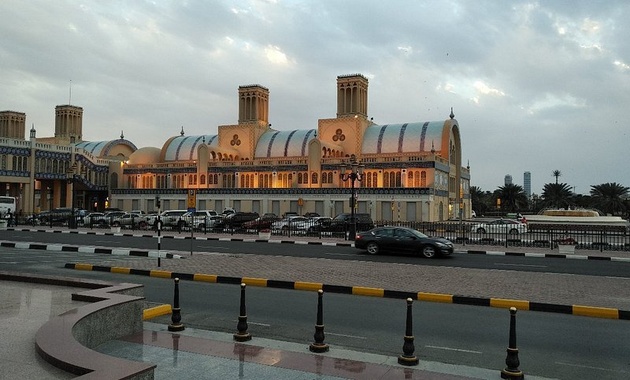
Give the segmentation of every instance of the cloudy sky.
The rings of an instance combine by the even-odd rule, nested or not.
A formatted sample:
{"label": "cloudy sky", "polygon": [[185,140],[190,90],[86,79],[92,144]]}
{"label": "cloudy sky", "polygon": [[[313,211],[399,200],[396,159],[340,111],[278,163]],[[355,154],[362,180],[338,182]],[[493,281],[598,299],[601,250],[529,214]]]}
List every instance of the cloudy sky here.
{"label": "cloudy sky", "polygon": [[336,76],[360,72],[370,80],[368,113],[377,124],[445,120],[452,106],[460,124],[464,162],[471,162],[472,184],[491,191],[502,185],[505,174],[512,174],[515,184],[523,185],[523,171],[532,172],[532,191],[539,194],[544,184],[555,181],[551,171],[561,170],[560,181],[569,184],[578,193],[588,193],[591,185],[614,181],[630,187],[629,136],[624,122],[630,119],[630,2],[625,0],[589,1],[406,1],[276,0],[196,1],[0,0],[0,109],[27,113],[27,130],[34,123],[38,136],[54,135],[54,106],[70,102],[84,108],[83,140],[99,141],[119,138],[120,133],[139,147],[163,145],[167,138],[179,134],[182,125],[187,135],[216,134],[218,125],[238,123],[237,86],[258,83],[270,89],[270,121],[276,130],[316,129],[318,119],[336,117]]}

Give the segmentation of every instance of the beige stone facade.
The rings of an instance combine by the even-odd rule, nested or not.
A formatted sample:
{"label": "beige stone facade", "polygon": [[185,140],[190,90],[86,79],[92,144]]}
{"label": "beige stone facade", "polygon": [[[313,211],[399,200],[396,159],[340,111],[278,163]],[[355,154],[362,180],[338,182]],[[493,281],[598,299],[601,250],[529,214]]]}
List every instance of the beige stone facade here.
{"label": "beige stone facade", "polygon": [[[270,91],[259,84],[238,87],[238,124],[218,126],[215,133],[187,137],[183,128],[178,135],[166,138],[162,147],[137,147],[121,134],[120,139],[93,142],[83,140],[82,107],[67,105],[55,108],[55,137],[36,138],[32,127],[30,141],[13,137],[2,141],[6,148],[5,159],[11,161],[14,155],[24,155],[28,175],[18,178],[12,169],[0,174],[0,187],[4,181],[8,193],[22,196],[24,210],[44,209],[71,204],[72,190],[78,197],[74,206],[102,209],[106,207],[155,211],[155,196],[161,196],[163,209],[186,209],[188,189],[196,189],[196,208],[220,210],[229,207],[243,211],[272,212],[280,215],[290,210],[300,213],[313,212],[328,216],[350,211],[350,182],[341,180],[340,167],[353,155],[366,167],[362,180],[354,183],[357,198],[356,211],[370,213],[375,220],[435,221],[470,215],[469,189],[470,173],[462,164],[459,124],[452,113],[445,120],[378,125],[368,118],[368,79],[359,74],[337,76],[337,117],[319,119],[311,130],[283,130],[269,124]],[[0,131],[15,137],[15,125],[3,120],[20,116],[24,131],[24,114],[8,111],[0,113]],[[74,185],[67,182],[68,172],[73,168]],[[48,192],[54,194],[48,203]]]}

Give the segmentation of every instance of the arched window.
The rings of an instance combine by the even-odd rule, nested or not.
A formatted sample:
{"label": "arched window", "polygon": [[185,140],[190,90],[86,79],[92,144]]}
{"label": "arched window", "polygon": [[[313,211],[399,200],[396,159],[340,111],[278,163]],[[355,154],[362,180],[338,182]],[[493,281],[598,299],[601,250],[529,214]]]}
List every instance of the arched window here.
{"label": "arched window", "polygon": [[201,185],[205,185],[205,181],[206,177],[203,173],[201,176],[200,174],[200,183]]}
{"label": "arched window", "polygon": [[422,187],[426,187],[427,185],[427,178],[426,171],[422,171],[420,177],[421,177],[421,181],[420,186]]}
{"label": "arched window", "polygon": [[314,184],[318,184],[318,174],[315,172],[313,172],[311,178],[311,183]]}

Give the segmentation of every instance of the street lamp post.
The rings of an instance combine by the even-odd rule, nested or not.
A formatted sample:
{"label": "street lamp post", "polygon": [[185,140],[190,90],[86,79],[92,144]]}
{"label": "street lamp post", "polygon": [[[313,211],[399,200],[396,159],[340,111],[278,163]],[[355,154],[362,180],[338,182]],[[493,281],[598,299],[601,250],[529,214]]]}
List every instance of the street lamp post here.
{"label": "street lamp post", "polygon": [[[341,177],[342,181],[350,181],[351,189],[350,205],[351,209],[351,215],[348,233],[348,240],[354,241],[356,237],[356,227],[355,208],[356,204],[355,181],[361,182],[363,178],[364,165],[359,162],[354,154],[352,154],[348,164],[341,164]],[[350,173],[345,171],[350,168]]]}
{"label": "street lamp post", "polygon": [[71,187],[70,189],[71,193],[71,217],[68,227],[72,229],[76,228],[75,205],[75,187],[76,173],[75,175],[76,163],[67,171],[67,180]]}
{"label": "street lamp post", "polygon": [[50,227],[52,228],[53,222],[52,207],[53,209],[53,188],[49,186],[47,188],[47,194],[49,203],[48,214],[50,223]]}

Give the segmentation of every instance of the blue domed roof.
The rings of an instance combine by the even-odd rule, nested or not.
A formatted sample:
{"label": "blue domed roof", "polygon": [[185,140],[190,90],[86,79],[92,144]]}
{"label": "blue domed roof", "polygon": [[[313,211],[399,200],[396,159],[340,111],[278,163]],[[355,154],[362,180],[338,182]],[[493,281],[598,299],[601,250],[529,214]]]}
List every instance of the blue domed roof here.
{"label": "blue domed roof", "polygon": [[83,148],[84,150],[97,157],[104,157],[109,155],[110,149],[117,145],[125,145],[130,147],[134,152],[138,148],[131,142],[125,139],[121,139],[106,141],[82,141],[76,144],[76,148]]}
{"label": "blue domed roof", "polygon": [[398,124],[374,125],[367,128],[363,137],[362,154],[374,154],[422,152],[430,151],[434,147],[437,151],[441,146],[444,121],[436,122],[421,122]]}
{"label": "blue domed roof", "polygon": [[162,149],[164,156],[163,161],[189,161],[197,159],[197,147],[204,142],[209,146],[218,147],[218,135],[200,135],[198,136],[177,136],[169,139]]}
{"label": "blue domed roof", "polygon": [[277,131],[271,130],[263,134],[258,141],[255,152],[255,158],[286,157],[295,157],[306,156],[307,152],[307,146],[309,141],[315,138],[316,134],[316,129],[308,130]]}

